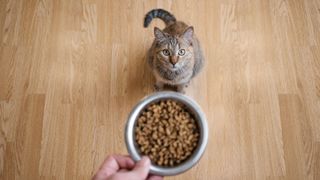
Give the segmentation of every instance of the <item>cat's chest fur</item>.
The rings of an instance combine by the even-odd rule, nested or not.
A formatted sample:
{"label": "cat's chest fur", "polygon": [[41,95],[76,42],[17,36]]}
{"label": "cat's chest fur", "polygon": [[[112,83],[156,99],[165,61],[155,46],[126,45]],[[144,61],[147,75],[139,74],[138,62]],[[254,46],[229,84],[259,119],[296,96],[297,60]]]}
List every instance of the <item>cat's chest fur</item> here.
{"label": "cat's chest fur", "polygon": [[171,70],[161,67],[161,65],[159,65],[155,64],[155,69],[154,67],[153,72],[154,74],[156,79],[161,81],[167,84],[174,85],[188,83],[190,80],[192,76],[193,72],[192,68],[189,68],[188,65],[185,65],[185,67],[175,70]]}

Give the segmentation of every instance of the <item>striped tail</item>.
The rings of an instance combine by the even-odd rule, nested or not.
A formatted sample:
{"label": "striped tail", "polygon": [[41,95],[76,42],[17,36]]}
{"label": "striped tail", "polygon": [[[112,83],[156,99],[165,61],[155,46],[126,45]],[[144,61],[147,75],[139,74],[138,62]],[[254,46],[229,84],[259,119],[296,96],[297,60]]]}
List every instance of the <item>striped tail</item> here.
{"label": "striped tail", "polygon": [[146,15],[144,19],[144,26],[145,28],[148,27],[148,26],[151,22],[153,18],[158,18],[162,19],[165,23],[167,25],[176,21],[176,19],[172,14],[165,10],[161,9],[154,9],[150,11],[146,14]]}

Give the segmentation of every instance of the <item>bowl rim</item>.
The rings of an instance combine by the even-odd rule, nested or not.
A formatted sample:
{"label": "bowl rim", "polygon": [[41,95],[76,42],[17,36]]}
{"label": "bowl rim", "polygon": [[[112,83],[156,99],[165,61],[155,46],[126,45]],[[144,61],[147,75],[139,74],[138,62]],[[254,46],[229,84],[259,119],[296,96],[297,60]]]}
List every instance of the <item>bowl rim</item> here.
{"label": "bowl rim", "polygon": [[174,99],[179,101],[188,106],[189,109],[193,112],[196,118],[197,123],[200,130],[200,135],[199,144],[193,154],[184,162],[176,166],[172,167],[164,167],[151,164],[150,171],[151,174],[163,176],[171,176],[183,173],[193,167],[201,158],[205,151],[208,141],[208,127],[206,117],[198,104],[194,100],[187,96],[180,93],[169,91],[160,91],[162,92],[157,92],[144,97],[136,104],[130,113],[128,117],[125,129],[125,141],[128,152],[134,161],[138,161],[143,157],[139,153],[136,147],[136,143],[134,137],[134,128],[137,118],[140,114],[141,110],[145,109],[145,106],[155,101],[163,99]]}

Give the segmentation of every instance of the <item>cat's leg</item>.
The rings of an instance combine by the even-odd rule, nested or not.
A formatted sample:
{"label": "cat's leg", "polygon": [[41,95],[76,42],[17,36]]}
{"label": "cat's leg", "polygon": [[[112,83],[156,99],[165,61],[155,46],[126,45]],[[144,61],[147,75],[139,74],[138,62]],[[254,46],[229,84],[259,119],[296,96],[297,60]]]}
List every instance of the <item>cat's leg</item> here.
{"label": "cat's leg", "polygon": [[157,80],[154,86],[154,90],[156,91],[160,91],[163,90],[164,86],[164,83],[161,81]]}
{"label": "cat's leg", "polygon": [[188,82],[184,84],[185,88],[188,88],[190,83],[190,79]]}
{"label": "cat's leg", "polygon": [[185,92],[186,84],[180,84],[176,86],[177,92],[184,94],[185,94]]}
{"label": "cat's leg", "polygon": [[186,89],[189,85],[190,83],[190,79],[188,82],[181,84],[177,85],[176,87],[178,92],[185,94],[185,87]]}

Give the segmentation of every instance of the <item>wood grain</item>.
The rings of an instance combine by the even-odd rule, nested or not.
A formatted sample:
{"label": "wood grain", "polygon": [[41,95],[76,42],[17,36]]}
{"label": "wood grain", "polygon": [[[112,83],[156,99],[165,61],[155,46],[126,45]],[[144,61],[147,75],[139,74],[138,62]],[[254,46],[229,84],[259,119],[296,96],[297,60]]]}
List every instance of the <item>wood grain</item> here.
{"label": "wood grain", "polygon": [[209,127],[209,141],[206,152],[201,160],[195,167],[183,174],[166,179],[295,179],[320,179],[320,18],[320,2],[316,0],[240,0],[188,0],[166,1],[154,0],[149,1],[73,0],[0,0],[0,179],[90,179],[106,156],[113,153],[126,154],[123,134],[127,116],[133,106],[143,97],[153,92],[152,88],[154,79],[146,64],[146,53],[153,40],[153,26],[165,27],[161,20],[154,20],[148,29],[143,28],[142,23],[145,13],[154,8],[163,8],[172,12],[177,18],[193,26],[201,42],[207,61],[204,69],[192,82],[186,93],[200,104],[207,116]]}

